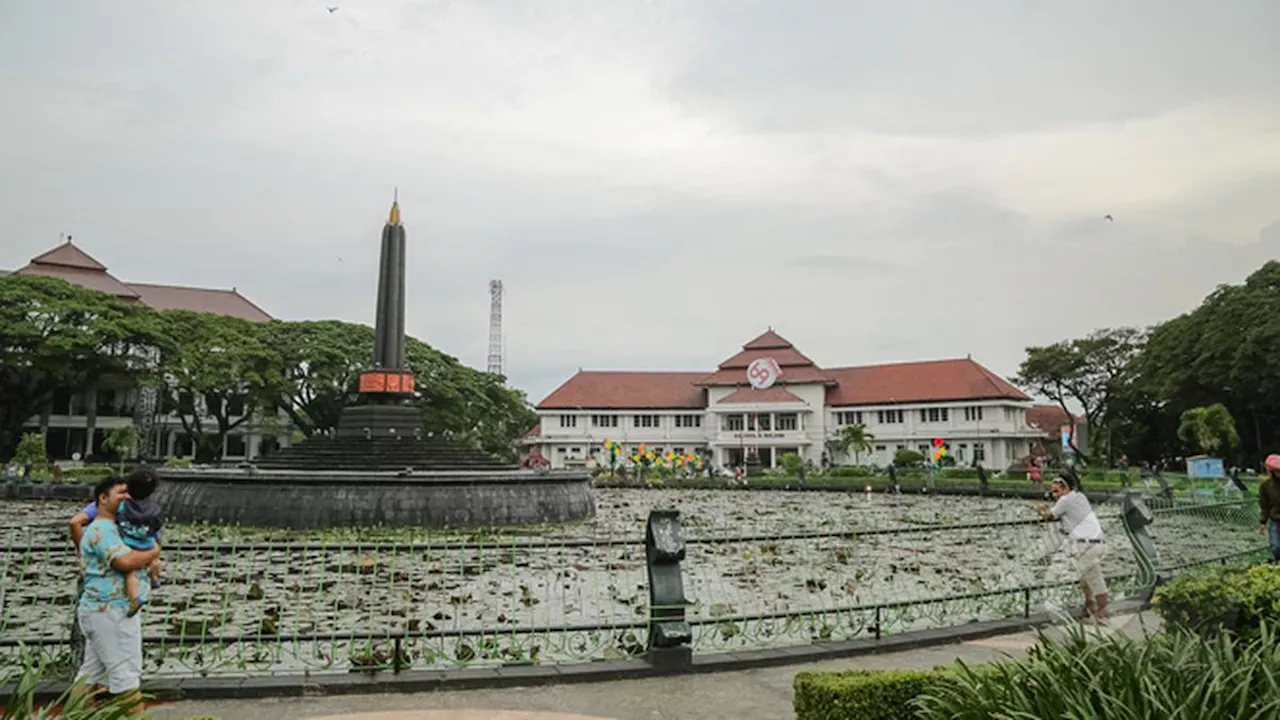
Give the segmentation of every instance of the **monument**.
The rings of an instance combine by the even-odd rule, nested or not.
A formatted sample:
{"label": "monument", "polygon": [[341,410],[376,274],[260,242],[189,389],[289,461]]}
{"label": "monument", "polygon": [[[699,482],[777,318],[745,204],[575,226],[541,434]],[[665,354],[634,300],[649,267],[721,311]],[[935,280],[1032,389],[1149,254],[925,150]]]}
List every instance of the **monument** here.
{"label": "monument", "polygon": [[576,521],[595,515],[589,474],[584,471],[523,470],[453,439],[424,435],[420,408],[408,402],[418,388],[405,359],[405,289],[406,235],[396,197],[382,232],[372,364],[359,378],[357,402],[343,409],[334,436],[315,436],[241,468],[163,469],[158,499],[171,521],[233,523],[249,526],[296,528],[407,526],[438,528],[471,528]]}

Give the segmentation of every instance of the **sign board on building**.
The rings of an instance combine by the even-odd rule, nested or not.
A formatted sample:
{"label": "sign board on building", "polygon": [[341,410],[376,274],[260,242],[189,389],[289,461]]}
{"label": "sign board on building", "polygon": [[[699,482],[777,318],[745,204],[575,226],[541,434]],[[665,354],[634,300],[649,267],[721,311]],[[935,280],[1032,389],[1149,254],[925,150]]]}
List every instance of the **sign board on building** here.
{"label": "sign board on building", "polygon": [[763,390],[773,386],[781,375],[780,365],[771,357],[762,357],[753,361],[747,369],[747,378],[751,387],[757,390]]}
{"label": "sign board on building", "polygon": [[786,434],[782,432],[742,432],[738,433],[734,433],[733,437],[737,439],[752,439],[775,438],[782,438],[786,437]]}

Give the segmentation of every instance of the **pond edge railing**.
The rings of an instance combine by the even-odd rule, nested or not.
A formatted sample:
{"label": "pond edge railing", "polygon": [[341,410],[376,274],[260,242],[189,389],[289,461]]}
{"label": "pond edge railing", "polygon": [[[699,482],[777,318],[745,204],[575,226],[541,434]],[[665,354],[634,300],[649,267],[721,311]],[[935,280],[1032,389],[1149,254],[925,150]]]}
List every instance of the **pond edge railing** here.
{"label": "pond edge railing", "polygon": [[[690,672],[700,665],[691,650],[694,627],[856,613],[875,613],[866,638],[837,641],[831,646],[883,641],[881,614],[892,610],[960,600],[999,596],[1021,596],[1022,613],[977,625],[1032,620],[1032,597],[1034,592],[1074,585],[1074,581],[1033,584],[967,593],[802,610],[736,614],[710,618],[686,618],[688,602],[683,593],[683,564],[688,544],[843,538],[1044,524],[1040,519],[990,522],[914,525],[910,527],[778,534],[745,534],[684,538],[678,510],[654,510],[648,517],[645,537],[609,541],[611,546],[632,546],[644,543],[650,601],[648,618],[631,622],[515,627],[498,630],[452,629],[358,634],[352,632],[224,635],[144,636],[144,644],[179,645],[186,641],[207,645],[228,645],[236,643],[301,643],[310,641],[389,642],[394,646],[386,669],[397,675],[408,668],[402,661],[402,643],[428,639],[625,631],[645,631],[644,662],[659,672]],[[1191,562],[1159,567],[1158,549],[1145,528],[1164,514],[1221,509],[1229,521],[1250,516],[1245,499],[1211,503],[1156,500],[1149,506],[1139,494],[1125,494],[1122,512],[1103,517],[1119,518],[1137,565],[1136,581],[1127,596],[1145,608],[1155,587],[1176,570],[1231,561],[1261,553],[1261,547]],[[563,539],[537,543],[523,542],[491,544],[473,542],[421,543],[348,542],[343,545],[364,549],[513,549],[600,545],[600,539]],[[954,625],[924,630],[912,630],[891,636],[905,643],[911,635],[946,637],[964,635],[964,626]],[[66,646],[66,638],[0,638],[0,647]],[[262,550],[306,550],[306,543],[282,545],[262,544]],[[302,673],[273,675],[278,678],[315,678],[317,674],[305,669]],[[803,658],[793,647],[773,649],[788,657]],[[770,651],[745,650],[723,654],[733,656]],[[53,542],[47,547],[29,548],[36,551],[55,550]],[[221,548],[217,545],[191,545],[206,550]],[[530,669],[526,663],[502,666]],[[553,666],[546,666],[552,674],[563,674]],[[332,548],[333,544],[316,544],[316,548]]]}

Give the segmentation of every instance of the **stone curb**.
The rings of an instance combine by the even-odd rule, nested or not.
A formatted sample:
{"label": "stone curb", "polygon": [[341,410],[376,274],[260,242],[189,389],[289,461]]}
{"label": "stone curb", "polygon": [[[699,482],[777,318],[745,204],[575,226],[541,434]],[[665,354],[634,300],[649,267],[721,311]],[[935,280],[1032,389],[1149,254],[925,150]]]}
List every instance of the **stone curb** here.
{"label": "stone curb", "polygon": [[[758,668],[802,664],[852,657],[907,651],[1017,633],[1052,624],[1056,618],[1044,612],[1027,617],[978,622],[959,626],[911,632],[879,639],[866,639],[770,649],[737,651],[696,656],[687,671],[661,669],[639,659],[600,661],[576,664],[514,666],[392,672],[246,677],[197,677],[160,680],[144,684],[143,690],[160,701],[254,699],[382,693],[409,693],[442,690],[487,689],[611,681],[746,670]],[[43,701],[52,700],[67,688],[67,682],[42,684],[36,695]],[[1112,607],[1119,614],[1138,612],[1144,607],[1141,599],[1120,601]],[[11,687],[0,688],[0,697],[8,696]]]}

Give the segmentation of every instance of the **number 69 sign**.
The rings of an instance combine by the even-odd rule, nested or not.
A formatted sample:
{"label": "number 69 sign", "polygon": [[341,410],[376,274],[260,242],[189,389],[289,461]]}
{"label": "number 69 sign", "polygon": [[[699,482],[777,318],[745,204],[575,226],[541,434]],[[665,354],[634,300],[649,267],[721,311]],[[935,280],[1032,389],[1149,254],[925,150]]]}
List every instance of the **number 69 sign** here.
{"label": "number 69 sign", "polygon": [[773,386],[780,376],[781,372],[779,365],[773,358],[766,357],[754,360],[747,369],[747,378],[749,383],[754,389],[763,390]]}

